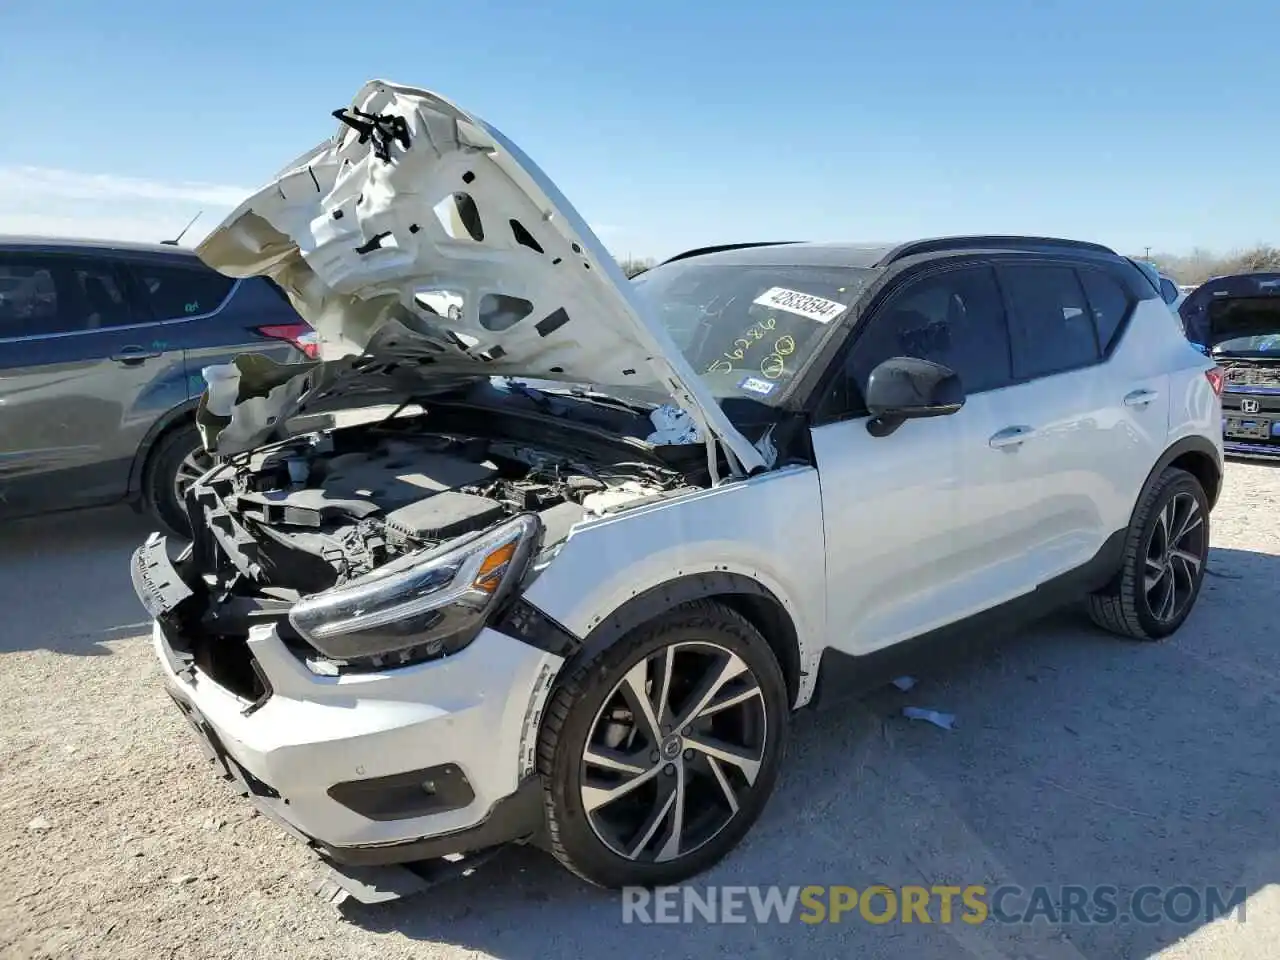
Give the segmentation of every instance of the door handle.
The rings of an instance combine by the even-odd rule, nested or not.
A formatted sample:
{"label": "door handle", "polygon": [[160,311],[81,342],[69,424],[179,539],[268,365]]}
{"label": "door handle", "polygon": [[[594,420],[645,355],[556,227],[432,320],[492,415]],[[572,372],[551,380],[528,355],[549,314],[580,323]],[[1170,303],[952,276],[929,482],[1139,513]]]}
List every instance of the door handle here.
{"label": "door handle", "polygon": [[1003,429],[992,435],[989,441],[990,448],[999,449],[1015,449],[1036,433],[1032,427],[1023,425],[1015,425]]}
{"label": "door handle", "polygon": [[1123,402],[1126,406],[1137,407],[1143,407],[1154,401],[1159,395],[1158,391],[1147,389],[1138,389],[1131,392],[1124,397]]}
{"label": "door handle", "polygon": [[125,365],[137,365],[148,359],[160,357],[160,351],[152,350],[139,346],[125,346],[112,355],[111,359]]}

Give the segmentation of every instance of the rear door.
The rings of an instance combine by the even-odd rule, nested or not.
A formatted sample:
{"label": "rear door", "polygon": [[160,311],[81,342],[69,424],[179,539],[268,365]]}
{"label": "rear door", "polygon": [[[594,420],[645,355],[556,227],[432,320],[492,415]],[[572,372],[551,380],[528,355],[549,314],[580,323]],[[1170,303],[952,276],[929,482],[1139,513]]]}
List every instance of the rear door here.
{"label": "rear door", "polygon": [[[237,281],[209,268],[194,257],[139,261],[130,262],[129,271],[144,308],[155,321],[168,346],[183,352],[187,398],[197,398],[205,389],[201,371],[206,366],[227,362],[238,353],[262,352],[281,362],[298,358],[298,351],[289,343],[287,322],[301,323],[282,296],[266,280],[255,278]],[[261,332],[264,328],[279,335],[273,337]]]}
{"label": "rear door", "polygon": [[130,294],[129,280],[119,261],[107,254],[0,250],[0,335],[0,515],[9,516],[115,500],[124,497],[135,453],[158,413],[186,397],[181,351],[167,348],[147,316],[140,314]]}
{"label": "rear door", "polygon": [[1136,304],[1135,285],[1123,285],[1108,264],[1021,260],[999,264],[998,273],[1010,320],[1014,385],[1005,392],[1001,423],[988,442],[1006,456],[1005,494],[1008,510],[1032,518],[1025,557],[1029,573],[1041,582],[1081,567],[1097,555],[1111,535],[1127,526],[1137,492],[1163,449],[1168,427],[1168,379],[1159,371],[1159,357],[1146,357],[1123,332]]}

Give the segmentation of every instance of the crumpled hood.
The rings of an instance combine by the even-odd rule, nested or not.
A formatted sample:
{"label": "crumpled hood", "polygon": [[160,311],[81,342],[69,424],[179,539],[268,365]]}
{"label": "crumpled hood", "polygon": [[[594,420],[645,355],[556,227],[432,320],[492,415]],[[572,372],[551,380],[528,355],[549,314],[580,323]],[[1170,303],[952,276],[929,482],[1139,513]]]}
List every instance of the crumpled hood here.
{"label": "crumpled hood", "polygon": [[1210,350],[1232,340],[1260,337],[1274,337],[1280,340],[1280,273],[1255,273],[1212,278],[1188,295],[1178,309],[1188,340]]}
{"label": "crumpled hood", "polygon": [[350,379],[361,367],[410,373],[423,391],[467,377],[504,375],[655,390],[688,412],[709,444],[716,439],[747,471],[763,462],[759,452],[733,427],[661,325],[649,317],[614,259],[545,174],[494,128],[432,92],[371,80],[341,112],[337,134],[302,156],[232,213],[196,248],[201,260],[230,277],[268,275],[287,293],[295,308],[319,333],[321,362],[281,366],[238,357],[238,401],[228,416],[211,416],[204,398],[199,419],[209,448],[228,454],[262,444],[319,387]]}

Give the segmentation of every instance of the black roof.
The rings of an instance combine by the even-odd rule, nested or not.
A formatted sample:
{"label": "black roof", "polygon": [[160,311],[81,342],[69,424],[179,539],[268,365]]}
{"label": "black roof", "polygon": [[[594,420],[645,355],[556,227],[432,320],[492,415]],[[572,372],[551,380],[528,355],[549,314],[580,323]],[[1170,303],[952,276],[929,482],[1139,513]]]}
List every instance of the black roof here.
{"label": "black roof", "polygon": [[818,266],[873,267],[892,247],[884,244],[866,245],[845,243],[786,242],[738,244],[701,248],[683,253],[669,259],[665,263],[696,257],[701,261],[709,263],[743,265],[805,265]]}
{"label": "black roof", "polygon": [[191,248],[168,244],[99,239],[0,234],[0,249],[12,250],[19,249],[35,251],[68,253],[75,252],[107,252],[165,256],[198,259]]}
{"label": "black roof", "polygon": [[1069,250],[1097,255],[1118,256],[1113,250],[1100,244],[1057,238],[1026,236],[974,235],[923,239],[897,244],[790,242],[786,241],[731,244],[693,249],[669,258],[665,263],[696,257],[707,262],[726,264],[841,266],[859,268],[880,268],[910,257],[936,255],[967,250],[1033,252],[1052,252]]}

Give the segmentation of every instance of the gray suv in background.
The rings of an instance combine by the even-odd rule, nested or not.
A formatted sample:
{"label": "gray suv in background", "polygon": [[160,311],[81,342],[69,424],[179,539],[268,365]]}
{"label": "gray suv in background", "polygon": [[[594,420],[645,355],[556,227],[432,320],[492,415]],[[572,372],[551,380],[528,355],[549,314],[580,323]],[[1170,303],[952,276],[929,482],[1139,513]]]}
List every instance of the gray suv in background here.
{"label": "gray suv in background", "polygon": [[122,501],[147,509],[174,532],[185,533],[187,522],[180,504],[185,487],[210,465],[194,425],[194,411],[204,388],[202,367],[229,362],[238,353],[257,352],[281,363],[302,360],[317,350],[313,330],[296,314],[282,291],[266,278],[231,279],[204,265],[190,250],[174,246],[0,236],[0,519]]}

